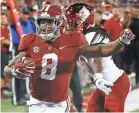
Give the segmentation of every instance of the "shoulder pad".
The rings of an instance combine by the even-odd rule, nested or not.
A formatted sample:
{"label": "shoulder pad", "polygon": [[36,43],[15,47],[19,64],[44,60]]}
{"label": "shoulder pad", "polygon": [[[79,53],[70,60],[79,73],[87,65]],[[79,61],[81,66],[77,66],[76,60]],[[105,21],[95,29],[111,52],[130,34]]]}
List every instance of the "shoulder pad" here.
{"label": "shoulder pad", "polygon": [[90,28],[83,31],[83,32],[89,44],[101,44],[108,43],[110,38],[105,29],[104,28],[92,27]]}
{"label": "shoulder pad", "polygon": [[27,42],[31,42],[35,40],[36,36],[37,37],[39,36],[34,33],[30,33],[32,34],[28,34],[22,35],[22,39],[23,37],[25,41],[26,39]]}

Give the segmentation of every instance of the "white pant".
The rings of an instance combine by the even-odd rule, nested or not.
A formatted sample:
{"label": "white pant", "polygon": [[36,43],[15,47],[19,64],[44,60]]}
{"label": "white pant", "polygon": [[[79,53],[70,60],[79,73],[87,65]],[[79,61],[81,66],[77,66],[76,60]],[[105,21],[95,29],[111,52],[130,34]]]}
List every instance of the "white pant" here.
{"label": "white pant", "polygon": [[35,113],[33,112],[40,113],[51,113],[55,112],[64,113],[69,113],[70,111],[70,98],[69,98],[66,100],[62,102],[56,103],[51,102],[47,102],[41,101],[36,99],[31,96],[29,101],[27,101],[27,105],[29,105],[29,113]]}

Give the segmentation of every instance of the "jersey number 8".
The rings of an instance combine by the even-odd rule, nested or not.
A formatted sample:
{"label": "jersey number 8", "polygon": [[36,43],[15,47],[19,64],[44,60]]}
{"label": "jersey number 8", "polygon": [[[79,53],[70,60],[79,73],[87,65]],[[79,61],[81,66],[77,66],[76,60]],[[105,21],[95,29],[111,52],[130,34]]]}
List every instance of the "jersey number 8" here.
{"label": "jersey number 8", "polygon": [[58,61],[58,56],[54,53],[50,53],[52,54],[45,54],[42,59],[42,65],[41,78],[47,80],[53,80],[55,78],[56,74]]}

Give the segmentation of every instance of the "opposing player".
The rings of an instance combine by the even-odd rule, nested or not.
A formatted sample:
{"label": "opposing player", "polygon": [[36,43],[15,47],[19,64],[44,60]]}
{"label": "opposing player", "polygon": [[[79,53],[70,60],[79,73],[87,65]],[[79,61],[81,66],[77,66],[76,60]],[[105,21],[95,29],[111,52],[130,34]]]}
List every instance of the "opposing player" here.
{"label": "opposing player", "polygon": [[[125,100],[128,94],[130,86],[129,78],[128,77],[124,72],[124,71],[118,68],[114,63],[111,56],[107,57],[97,58],[91,59],[90,58],[89,62],[93,62],[88,64],[92,65],[92,69],[94,73],[93,77],[94,79],[95,85],[96,83],[97,88],[90,98],[88,102],[88,105],[86,111],[89,112],[124,112],[124,106]],[[85,37],[87,38],[90,45],[93,45],[98,44],[96,45],[102,44],[109,43],[109,38],[108,38],[105,30],[100,28],[89,28],[85,33]],[[113,86],[111,88],[106,85],[109,84],[113,84]],[[95,34],[97,35],[92,35]],[[90,32],[87,32],[88,31]]]}
{"label": "opposing player", "polygon": [[[46,5],[40,12],[37,19],[38,34],[29,34],[22,37],[19,47],[20,53],[10,62],[8,66],[5,67],[4,71],[6,78],[13,78],[12,73],[17,77],[22,74],[24,76],[19,76],[24,78],[27,77],[28,69],[24,69],[24,73],[18,72],[21,70],[20,66],[14,66],[18,60],[25,56],[31,58],[35,63],[35,72],[31,75],[32,81],[31,88],[30,86],[31,94],[30,101],[28,101],[29,108],[29,112],[38,112],[36,113],[43,112],[69,112],[70,108],[69,109],[70,102],[68,96],[68,91],[71,77],[75,64],[77,57],[81,55],[92,57],[108,56],[118,51],[122,46],[124,44],[130,43],[131,40],[134,39],[134,34],[128,29],[124,30],[122,35],[121,35],[119,40],[110,43],[105,45],[100,46],[89,46],[83,34],[77,31],[73,32],[69,32],[65,33],[66,18],[65,17],[62,10],[58,6],[50,5]],[[40,58],[40,62],[38,62],[39,60]]]}
{"label": "opposing player", "polygon": [[[87,110],[85,111],[90,112],[124,112],[124,106],[125,100],[129,91],[130,85],[128,76],[125,74],[123,70],[119,69],[116,66],[113,61],[111,56],[107,57],[102,57],[90,59],[87,62],[87,59],[83,57],[80,57],[80,59],[81,63],[87,67],[88,71],[90,71],[90,67],[92,69],[90,74],[93,78],[94,80],[95,85],[96,83],[97,88],[90,98],[88,102]],[[69,14],[76,15],[74,14],[78,15],[76,16],[85,15],[80,17],[88,17],[85,19],[83,19],[83,23],[85,26],[83,31],[85,36],[87,40],[89,45],[102,45],[106,43],[109,43],[109,39],[110,39],[105,30],[106,29],[100,28],[95,28],[93,25],[93,20],[87,20],[88,18],[94,14],[91,7],[85,4],[80,3],[76,3],[72,5],[66,10],[70,10]]]}

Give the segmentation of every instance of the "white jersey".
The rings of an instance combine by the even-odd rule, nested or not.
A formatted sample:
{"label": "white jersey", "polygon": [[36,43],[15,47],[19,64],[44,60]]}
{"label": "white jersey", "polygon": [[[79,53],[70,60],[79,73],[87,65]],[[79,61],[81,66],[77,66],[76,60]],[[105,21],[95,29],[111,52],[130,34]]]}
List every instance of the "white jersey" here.
{"label": "white jersey", "polygon": [[[112,56],[108,56],[110,57],[104,57],[100,58],[102,68],[102,72],[104,79],[105,79],[114,83],[123,73],[123,70],[119,69],[115,64],[112,58]],[[109,39],[107,34],[105,30],[102,28],[92,28],[84,33],[89,45],[93,45],[109,43]]]}

